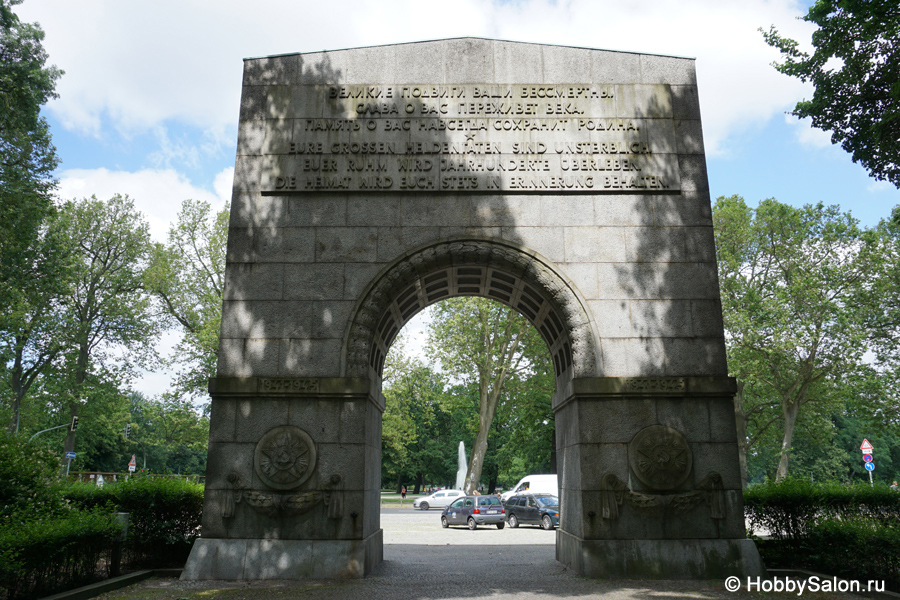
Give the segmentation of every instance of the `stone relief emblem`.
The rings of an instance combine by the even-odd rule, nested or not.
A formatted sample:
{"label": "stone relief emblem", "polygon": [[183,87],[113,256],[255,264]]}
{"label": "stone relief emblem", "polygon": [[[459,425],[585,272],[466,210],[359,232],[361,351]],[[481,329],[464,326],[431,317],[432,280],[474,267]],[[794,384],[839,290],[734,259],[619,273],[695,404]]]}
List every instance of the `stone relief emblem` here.
{"label": "stone relief emblem", "polygon": [[636,434],[629,445],[628,453],[631,468],[639,480],[652,489],[662,491],[674,489],[683,483],[690,474],[692,466],[692,454],[689,446],[682,434],[671,428],[659,424],[645,428]]}
{"label": "stone relief emblem", "polygon": [[687,513],[701,503],[706,502],[709,508],[711,519],[725,519],[726,507],[725,494],[721,474],[711,471],[692,491],[676,494],[645,494],[630,490],[625,482],[612,473],[605,474],[601,480],[600,502],[601,506],[601,518],[609,520],[617,520],[624,502],[634,509],[650,514],[660,515],[668,510],[676,514]]}
{"label": "stone relief emblem", "polygon": [[682,434],[676,430],[662,425],[653,425],[642,430],[634,436],[628,447],[628,459],[631,470],[640,481],[650,488],[661,493],[647,493],[634,491],[614,473],[606,473],[600,480],[600,517],[610,521],[618,519],[623,503],[648,515],[661,515],[666,513],[685,514],[704,501],[708,505],[711,519],[725,519],[726,504],[723,480],[719,473],[711,472],[690,491],[674,492],[690,476],[693,466],[690,446]]}
{"label": "stone relief emblem", "polygon": [[290,426],[281,426],[268,431],[258,442],[254,455],[254,466],[257,474],[265,485],[277,490],[290,490],[298,487],[310,477],[315,467],[316,457],[316,449],[315,444],[308,434],[298,427]]}
{"label": "stone relief emblem", "polygon": [[234,517],[235,506],[242,502],[258,513],[270,517],[293,516],[307,512],[321,502],[325,504],[327,519],[339,519],[343,517],[343,477],[335,472],[322,484],[317,489],[295,494],[281,494],[272,492],[253,490],[244,485],[237,473],[231,473],[227,478],[233,490],[227,492],[222,514],[225,519]]}

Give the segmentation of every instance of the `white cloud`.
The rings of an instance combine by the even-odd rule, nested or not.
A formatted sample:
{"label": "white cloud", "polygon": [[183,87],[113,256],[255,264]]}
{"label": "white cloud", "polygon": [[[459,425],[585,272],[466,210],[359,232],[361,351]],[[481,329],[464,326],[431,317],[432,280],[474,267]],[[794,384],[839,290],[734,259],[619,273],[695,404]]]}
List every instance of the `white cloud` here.
{"label": "white cloud", "polygon": [[810,118],[799,119],[791,114],[784,114],[784,120],[785,124],[792,129],[796,140],[806,147],[822,149],[834,147],[839,149],[839,146],[834,146],[831,141],[831,133],[817,128],[813,127]]}
{"label": "white cloud", "polygon": [[872,179],[870,183],[866,187],[867,191],[874,193],[885,192],[891,192],[896,191],[897,188],[894,185],[887,181],[880,181]]}
{"label": "white cloud", "polygon": [[[778,73],[769,65],[779,54],[765,43],[758,29],[775,24],[783,34],[807,41],[813,27],[795,18],[806,11],[799,0],[748,0],[739,3],[716,0],[636,0],[632,2],[585,0],[524,0],[515,2],[456,0],[451,14],[445,4],[395,0],[364,0],[337,14],[332,4],[317,2],[286,3],[273,0],[258,0],[251,11],[238,0],[219,0],[214,6],[200,0],[156,3],[112,3],[101,0],[45,0],[28,2],[17,8],[23,19],[39,21],[47,33],[45,43],[51,61],[67,71],[57,87],[61,97],[50,106],[66,128],[100,135],[105,119],[122,135],[153,130],[168,120],[218,132],[235,124],[238,112],[242,58],[470,35],[536,42],[696,57],[707,149],[710,154],[726,152],[729,135],[760,126],[803,96],[804,85]],[[154,156],[160,166],[187,150],[162,137],[163,149]]]}
{"label": "white cloud", "polygon": [[127,195],[134,200],[136,208],[145,215],[149,223],[152,236],[158,241],[164,241],[171,224],[176,220],[182,201],[186,199],[205,200],[217,209],[230,199],[230,180],[233,176],[233,168],[229,167],[217,176],[213,185],[216,193],[194,185],[182,175],[171,169],[146,169],[135,172],[115,171],[104,169],[74,169],[60,172],[60,185],[56,193],[62,199],[89,197],[93,195],[102,200],[117,194]]}

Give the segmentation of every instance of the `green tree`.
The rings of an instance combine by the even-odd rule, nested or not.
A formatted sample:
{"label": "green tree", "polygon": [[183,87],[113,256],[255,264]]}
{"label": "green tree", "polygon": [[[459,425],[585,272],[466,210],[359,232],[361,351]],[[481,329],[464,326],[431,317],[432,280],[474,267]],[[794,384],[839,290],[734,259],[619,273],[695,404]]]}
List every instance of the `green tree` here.
{"label": "green tree", "polygon": [[[783,426],[776,480],[787,476],[794,432],[801,408],[811,402],[834,402],[837,381],[857,367],[865,350],[867,332],[858,303],[874,272],[878,238],[871,232],[862,230],[849,214],[840,213],[838,208],[812,204],[799,209],[768,199],[752,210],[739,196],[717,198],[713,211],[727,350],[731,374],[745,383],[743,405],[736,405],[737,420],[749,422],[758,417],[767,422],[764,429],[777,422]],[[758,402],[748,403],[747,389],[751,387]]]}
{"label": "green tree", "polygon": [[3,382],[8,391],[10,404],[10,417],[8,429],[11,433],[18,433],[21,422],[21,407],[32,386],[64,348],[64,322],[62,318],[62,308],[69,295],[69,249],[63,244],[51,217],[50,224],[39,231],[31,247],[37,251],[33,256],[35,262],[30,269],[30,277],[22,281],[19,288],[7,296],[9,303],[0,322],[0,371],[3,375]]}
{"label": "green tree", "polygon": [[57,183],[51,176],[58,163],[46,120],[40,116],[41,106],[55,96],[55,81],[63,74],[55,66],[45,67],[47,55],[42,46],[44,34],[37,24],[22,23],[11,9],[22,0],[0,0],[0,306],[10,306],[19,289],[32,275],[32,266],[38,262],[35,256],[39,251],[34,244],[45,218],[53,211],[51,193]]}
{"label": "green tree", "polygon": [[393,345],[385,363],[384,376],[384,393],[386,405],[383,421],[383,458],[384,474],[396,481],[398,491],[406,479],[413,478],[415,487],[412,493],[418,493],[424,482],[443,481],[447,475],[446,457],[450,443],[448,426],[449,418],[443,407],[445,382],[438,374],[418,360],[404,355],[403,340],[397,340]]}
{"label": "green tree", "polygon": [[[66,305],[65,318],[69,326],[67,348],[62,357],[70,394],[68,400],[70,418],[78,415],[91,377],[102,366],[113,361],[127,366],[149,355],[159,325],[151,318],[150,301],[144,292],[142,273],[148,259],[150,244],[148,225],[128,197],[116,195],[106,202],[94,198],[64,203],[60,211],[60,227],[73,251],[75,273],[73,277],[71,301]],[[65,452],[74,451],[76,432],[70,431],[65,442]]]}
{"label": "green tree", "polygon": [[[552,363],[548,360],[533,362],[533,370],[524,376],[511,379],[505,391],[506,399],[500,403],[494,427],[498,437],[496,456],[497,478],[506,484],[513,484],[528,473],[556,473],[555,444],[555,422],[551,402],[555,387],[555,378],[551,369]],[[493,492],[493,484],[489,491]]]}
{"label": "green tree", "polygon": [[128,418],[131,425],[131,435],[128,441],[129,453],[138,456],[139,466],[156,472],[205,473],[206,455],[208,444],[209,420],[187,400],[168,393],[158,398],[148,398],[139,392],[132,392],[128,397],[130,405]]}
{"label": "green tree", "polygon": [[506,387],[512,378],[524,377],[536,369],[535,365],[541,361],[549,361],[549,353],[545,343],[536,330],[526,319],[510,308],[485,298],[461,297],[446,300],[435,305],[429,332],[429,354],[438,361],[447,376],[477,390],[478,412],[475,441],[472,448],[466,478],[465,489],[469,494],[476,488],[481,478],[488,446],[488,440],[496,413]]}
{"label": "green tree", "polygon": [[800,118],[811,117],[813,126],[832,133],[832,142],[840,145],[877,180],[885,180],[900,188],[900,61],[900,6],[895,2],[880,2],[869,0],[817,0],[802,19],[819,26],[812,36],[813,54],[800,51],[798,42],[780,35],[774,26],[763,33],[767,43],[781,51],[783,62],[774,65],[780,72],[813,84],[815,89],[812,99],[799,101],[791,113]]}
{"label": "green tree", "polygon": [[160,301],[165,325],[182,328],[183,337],[169,363],[181,367],[175,381],[176,392],[196,396],[205,396],[209,378],[215,376],[218,349],[224,285],[225,256],[229,216],[228,205],[214,215],[208,202],[184,200],[177,222],[170,228],[167,244],[154,244],[150,266],[144,276],[148,289]]}

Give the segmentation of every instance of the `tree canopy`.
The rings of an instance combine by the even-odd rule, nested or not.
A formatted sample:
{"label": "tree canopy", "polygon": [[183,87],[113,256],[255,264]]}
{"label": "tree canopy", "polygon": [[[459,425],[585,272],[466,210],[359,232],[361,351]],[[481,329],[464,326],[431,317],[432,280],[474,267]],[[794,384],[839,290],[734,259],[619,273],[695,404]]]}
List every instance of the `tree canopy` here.
{"label": "tree canopy", "polygon": [[801,408],[810,403],[827,404],[836,400],[836,381],[859,366],[869,334],[860,304],[864,302],[880,256],[875,233],[861,229],[850,215],[820,204],[795,208],[769,198],[753,210],[738,196],[718,198],[713,209],[725,333],[731,373],[741,381],[743,404],[736,405],[739,421],[750,422],[750,444],[776,423],[782,424],[777,479],[787,477],[795,427]]}
{"label": "tree canopy", "polygon": [[800,118],[810,117],[814,127],[831,132],[833,143],[839,144],[877,180],[885,180],[900,188],[900,66],[900,3],[865,0],[817,0],[802,19],[819,26],[812,36],[813,54],[803,52],[798,41],[781,36],[773,25],[764,35],[767,43],[781,51],[783,62],[774,65],[780,72],[813,84],[815,89],[812,99],[799,101],[791,113]]}
{"label": "tree canopy", "polygon": [[45,34],[37,24],[23,23],[11,9],[22,0],[0,0],[0,304],[5,304],[32,275],[38,251],[33,244],[46,216],[53,209],[51,193],[56,184],[52,174],[58,163],[46,120],[40,114],[41,107],[50,99],[56,97],[54,85],[63,72],[53,66],[46,66],[47,55],[41,44]]}
{"label": "tree canopy", "polygon": [[490,299],[461,297],[446,300],[435,305],[432,324],[429,333],[429,352],[449,377],[457,380],[470,389],[477,400],[476,436],[471,451],[465,486],[468,493],[476,488],[482,476],[494,419],[502,400],[507,399],[510,382],[517,379],[526,379],[535,372],[550,372],[549,363],[550,357],[545,343],[535,328],[521,315],[512,309]]}
{"label": "tree canopy", "polygon": [[196,397],[205,396],[209,378],[215,376],[223,298],[226,245],[230,210],[227,205],[215,214],[207,201],[184,200],[176,223],[170,227],[167,244],[153,244],[150,263],[143,276],[147,288],[159,301],[162,309],[158,316],[164,324],[180,328],[184,334],[168,364],[180,367],[175,383],[177,391]]}

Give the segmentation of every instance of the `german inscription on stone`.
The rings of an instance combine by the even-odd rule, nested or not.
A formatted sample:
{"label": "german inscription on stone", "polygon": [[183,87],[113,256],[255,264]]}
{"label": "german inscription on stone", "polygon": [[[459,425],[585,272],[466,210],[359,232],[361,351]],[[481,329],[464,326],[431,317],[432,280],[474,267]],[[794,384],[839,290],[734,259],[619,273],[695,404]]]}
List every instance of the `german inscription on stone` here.
{"label": "german inscription on stone", "polygon": [[[536,84],[447,85],[423,84],[419,85],[307,85],[283,89],[284,98],[274,98],[266,128],[260,188],[266,193],[440,191],[482,193],[672,193],[681,190],[669,86],[662,85]],[[276,106],[285,107],[280,116]]]}

